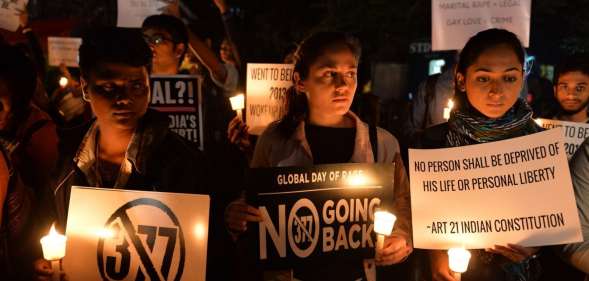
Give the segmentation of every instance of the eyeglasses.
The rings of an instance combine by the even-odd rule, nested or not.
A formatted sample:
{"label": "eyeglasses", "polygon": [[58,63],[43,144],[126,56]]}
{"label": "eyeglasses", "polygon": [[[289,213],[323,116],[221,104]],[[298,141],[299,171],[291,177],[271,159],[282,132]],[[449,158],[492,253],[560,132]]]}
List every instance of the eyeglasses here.
{"label": "eyeglasses", "polygon": [[175,42],[171,39],[167,38],[163,35],[159,34],[152,35],[154,36],[143,35],[144,38],[147,43],[153,45],[158,45],[163,43],[166,41],[168,41],[173,43]]}

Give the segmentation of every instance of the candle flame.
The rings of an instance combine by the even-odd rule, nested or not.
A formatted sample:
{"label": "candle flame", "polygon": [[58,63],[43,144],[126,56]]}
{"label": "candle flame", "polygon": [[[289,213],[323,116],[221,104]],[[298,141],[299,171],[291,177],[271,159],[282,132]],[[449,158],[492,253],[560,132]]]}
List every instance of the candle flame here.
{"label": "candle flame", "polygon": [[61,77],[59,80],[59,84],[62,88],[67,86],[68,82],[69,82],[67,78],[65,77]]}
{"label": "candle flame", "polygon": [[230,102],[233,110],[240,110],[244,108],[244,94],[239,94],[230,98]]}
{"label": "candle flame", "polygon": [[452,109],[454,106],[454,101],[453,103],[452,99],[449,99],[447,105],[449,109]]}
{"label": "candle flame", "polygon": [[448,250],[449,262],[449,266],[451,270],[455,272],[460,273],[466,272],[471,254],[469,251],[463,248],[452,248]]}
{"label": "candle flame", "polygon": [[56,231],[55,227],[55,223],[53,223],[51,228],[48,234],[50,236],[55,236],[60,234]]}
{"label": "candle flame", "polygon": [[538,124],[541,128],[543,125],[543,123],[541,119],[539,118],[533,120],[537,123],[537,126]]}
{"label": "candle flame", "polygon": [[396,216],[390,212],[379,210],[374,213],[374,228],[373,228],[376,233],[379,234],[387,236],[391,234],[393,228],[396,220]]}

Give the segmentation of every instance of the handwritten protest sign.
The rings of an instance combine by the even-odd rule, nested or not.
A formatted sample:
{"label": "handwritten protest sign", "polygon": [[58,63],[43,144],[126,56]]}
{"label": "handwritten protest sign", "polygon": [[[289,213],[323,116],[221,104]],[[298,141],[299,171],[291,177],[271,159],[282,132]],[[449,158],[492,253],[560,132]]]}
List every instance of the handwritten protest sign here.
{"label": "handwritten protest sign", "polygon": [[286,112],[285,104],[287,91],[292,85],[292,78],[294,66],[290,64],[256,64],[248,63],[247,68],[246,103],[246,122],[250,129],[249,134],[260,135],[270,123],[281,118]]}
{"label": "handwritten protest sign", "polygon": [[167,114],[170,120],[170,129],[188,140],[197,144],[202,151],[204,149],[203,132],[202,83],[203,80],[201,76],[193,75],[155,75],[150,77],[151,81],[151,107]]}
{"label": "handwritten protest sign", "polygon": [[155,192],[147,192],[112,189],[72,187],[66,233],[67,238],[66,255],[64,259],[64,269],[70,280],[205,280],[208,232],[209,196]]}
{"label": "handwritten protest sign", "polygon": [[118,7],[117,26],[122,27],[137,28],[141,26],[145,18],[152,15],[161,14],[163,10],[171,1],[159,0],[118,0]]}
{"label": "handwritten protest sign", "polygon": [[485,248],[500,244],[514,243],[524,246],[537,246],[577,242],[582,240],[577,210],[564,147],[564,140],[561,132],[557,130],[550,130],[526,136],[497,142],[452,148],[429,150],[419,150],[413,149],[409,150],[413,231],[414,244],[416,248],[437,249],[447,249],[452,247]]}
{"label": "handwritten protest sign", "polygon": [[589,136],[589,124],[585,123],[571,122],[557,120],[543,119],[536,119],[536,122],[541,126],[546,129],[550,129],[559,128],[561,129],[565,139],[564,142],[564,148],[567,155],[569,159],[571,158],[579,147]]}
{"label": "handwritten protest sign", "polygon": [[0,28],[13,32],[17,30],[20,24],[19,16],[21,12],[19,11],[25,11],[27,6],[28,0],[0,0]]}
{"label": "handwritten protest sign", "polygon": [[79,48],[82,43],[82,38],[55,37],[48,37],[48,58],[50,66],[58,66],[62,63],[69,67],[78,67],[79,60],[78,56],[78,52]]}
{"label": "handwritten protest sign", "polygon": [[249,185],[255,187],[257,192],[254,202],[258,205],[264,221],[260,223],[255,235],[259,243],[259,258],[266,267],[273,268],[289,268],[298,263],[312,260],[318,262],[333,262],[339,259],[356,259],[361,260],[365,257],[373,257],[375,238],[373,231],[374,210],[379,207],[385,208],[390,203],[383,198],[391,198],[394,170],[394,164],[336,164],[299,168],[298,167],[255,169]]}
{"label": "handwritten protest sign", "polygon": [[509,30],[517,35],[525,47],[529,46],[530,25],[531,13],[531,0],[468,0],[464,1],[444,0],[432,0],[432,51],[451,50],[458,50],[462,48],[471,36],[480,31],[492,28],[500,28]]}

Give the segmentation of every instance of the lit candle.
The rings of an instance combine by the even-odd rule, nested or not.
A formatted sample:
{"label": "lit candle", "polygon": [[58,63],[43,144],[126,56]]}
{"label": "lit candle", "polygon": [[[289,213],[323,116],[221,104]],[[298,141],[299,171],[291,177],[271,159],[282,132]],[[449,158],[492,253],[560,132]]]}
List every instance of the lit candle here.
{"label": "lit candle", "polygon": [[447,105],[448,106],[444,108],[443,114],[443,118],[447,120],[450,118],[450,114],[453,108],[454,104],[452,100],[450,99],[449,98]]}
{"label": "lit candle", "polygon": [[534,120],[538,126],[542,127],[543,125],[542,119],[538,118],[534,119]]}
{"label": "lit candle", "polygon": [[244,105],[244,96],[243,94],[239,94],[230,98],[230,102],[233,110],[237,111],[237,115],[241,120],[242,116],[242,110],[245,106]]}
{"label": "lit candle", "polygon": [[376,211],[374,214],[374,230],[377,234],[376,252],[378,256],[384,247],[384,240],[385,236],[387,236],[391,234],[394,224],[396,220],[396,216],[389,212],[385,211]]}
{"label": "lit candle", "polygon": [[68,80],[66,77],[61,77],[59,80],[59,85],[63,88],[65,88],[67,85],[69,81]]}
{"label": "lit candle", "polygon": [[452,248],[448,250],[449,262],[449,268],[453,271],[455,279],[458,281],[460,281],[461,277],[461,273],[466,272],[471,254],[469,251],[463,248]]}
{"label": "lit candle", "polygon": [[53,270],[52,280],[59,280],[61,271],[60,263],[62,258],[65,256],[66,242],[66,236],[60,234],[55,230],[55,226],[53,224],[48,235],[44,236],[40,241],[42,245],[43,254],[45,260],[51,261],[52,270]]}

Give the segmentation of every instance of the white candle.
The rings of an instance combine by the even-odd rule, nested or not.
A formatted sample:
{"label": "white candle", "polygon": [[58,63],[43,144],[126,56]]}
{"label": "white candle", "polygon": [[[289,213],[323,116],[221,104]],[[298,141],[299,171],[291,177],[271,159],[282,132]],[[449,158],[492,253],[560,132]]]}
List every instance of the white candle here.
{"label": "white candle", "polygon": [[40,241],[42,245],[43,255],[46,260],[57,260],[61,259],[65,256],[66,242],[66,236],[60,234],[55,230],[55,226],[53,224],[48,235],[44,236]]}
{"label": "white candle", "polygon": [[466,272],[471,255],[469,251],[463,248],[452,248],[448,250],[449,262],[449,267],[453,272],[456,280],[460,281],[461,277],[461,273]]}
{"label": "white candle", "polygon": [[232,109],[236,111],[239,118],[241,119],[242,117],[242,110],[245,106],[244,105],[244,96],[243,94],[239,94],[230,98],[230,102],[232,107]]}
{"label": "white candle", "polygon": [[447,120],[450,118],[450,114],[453,108],[454,104],[452,100],[450,99],[449,98],[447,105],[448,106],[444,108],[443,114],[443,118]]}
{"label": "white candle", "polygon": [[389,212],[385,211],[376,211],[374,214],[374,230],[377,234],[377,239],[375,247],[376,251],[376,255],[378,256],[384,247],[384,237],[390,235],[394,226],[396,220],[396,216]]}
{"label": "white candle", "polygon": [[60,261],[65,255],[66,243],[66,236],[60,234],[55,230],[55,226],[53,224],[48,235],[44,236],[40,241],[42,245],[43,254],[45,259],[51,261],[52,270],[53,270],[52,280],[59,280],[61,272]]}
{"label": "white candle", "polygon": [[69,81],[68,80],[66,77],[61,77],[59,80],[59,85],[63,88],[65,88],[67,85]]}

